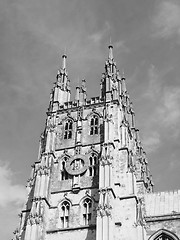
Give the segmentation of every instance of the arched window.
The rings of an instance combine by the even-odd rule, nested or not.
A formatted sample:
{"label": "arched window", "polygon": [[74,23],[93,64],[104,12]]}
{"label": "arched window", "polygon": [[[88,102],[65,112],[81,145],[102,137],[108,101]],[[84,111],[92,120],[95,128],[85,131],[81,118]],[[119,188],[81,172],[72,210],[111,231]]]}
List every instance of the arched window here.
{"label": "arched window", "polygon": [[162,234],[162,235],[156,238],[156,240],[173,240],[173,239],[169,237],[164,234]]}
{"label": "arched window", "polygon": [[173,233],[165,229],[161,229],[159,230],[152,235],[149,239],[150,240],[179,240],[179,238]]}
{"label": "arched window", "polygon": [[90,122],[90,135],[94,135],[99,133],[99,120],[98,116],[94,115],[93,115]]}
{"label": "arched window", "polygon": [[65,158],[61,161],[61,165],[60,169],[61,173],[60,176],[60,180],[67,180],[69,176],[65,169],[67,158],[68,157],[63,157]]}
{"label": "arched window", "polygon": [[61,205],[61,213],[60,217],[61,221],[61,228],[68,228],[69,226],[69,219],[70,205],[68,201],[64,201]]}
{"label": "arched window", "polygon": [[88,174],[88,176],[94,176],[98,175],[98,157],[96,153],[92,153],[89,158],[89,168],[87,172]]}
{"label": "arched window", "polygon": [[72,120],[68,119],[65,123],[64,132],[64,139],[71,139],[72,137],[72,130],[73,124]]}
{"label": "arched window", "polygon": [[83,202],[83,224],[85,225],[89,225],[91,223],[92,213],[92,200],[88,198],[86,198]]}

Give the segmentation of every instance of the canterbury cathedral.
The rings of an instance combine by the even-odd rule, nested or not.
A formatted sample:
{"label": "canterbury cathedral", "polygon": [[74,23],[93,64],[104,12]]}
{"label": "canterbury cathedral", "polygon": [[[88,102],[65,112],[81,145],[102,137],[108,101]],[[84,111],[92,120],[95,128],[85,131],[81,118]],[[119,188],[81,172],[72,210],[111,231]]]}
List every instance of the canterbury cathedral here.
{"label": "canterbury cathedral", "polygon": [[27,184],[28,195],[20,216],[20,222],[14,236],[14,240],[180,240],[180,191],[158,192],[153,191],[153,180],[148,165],[147,157],[139,136],[139,131],[135,124],[135,115],[132,102],[126,87],[126,80],[123,74],[118,70],[113,55],[113,47],[110,43],[103,75],[99,83],[99,96],[88,99],[87,95],[86,82],[84,78],[76,89],[75,99],[71,97],[70,81],[67,70],[67,57],[65,53],[62,57],[62,67],[58,70],[55,82],[50,94],[50,98],[44,130],[40,137],[38,158],[34,163]]}

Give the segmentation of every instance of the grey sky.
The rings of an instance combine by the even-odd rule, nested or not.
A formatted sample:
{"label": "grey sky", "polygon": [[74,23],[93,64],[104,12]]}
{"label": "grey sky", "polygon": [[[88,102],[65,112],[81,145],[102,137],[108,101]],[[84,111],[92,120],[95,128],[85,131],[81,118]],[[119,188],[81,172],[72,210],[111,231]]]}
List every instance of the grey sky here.
{"label": "grey sky", "polygon": [[44,0],[0,0],[0,7],[0,181],[0,231],[3,239],[9,239],[18,223],[17,215],[20,211],[24,197],[24,186],[30,174],[31,165],[37,158],[39,136],[43,130],[49,98],[49,94],[55,80],[57,70],[61,64],[61,56],[66,46],[68,57],[68,70],[73,92],[78,82],[78,77],[87,79],[89,97],[99,95],[99,85],[105,61],[107,57],[107,47],[111,36],[114,47],[114,56],[120,71],[124,69],[127,82],[127,88],[134,105],[136,116],[136,124],[140,131],[141,138],[146,151],[154,181],[156,186],[155,190],[159,191],[179,188],[180,154],[180,49],[180,2],[175,0],[90,0],[54,0],[50,1]]}

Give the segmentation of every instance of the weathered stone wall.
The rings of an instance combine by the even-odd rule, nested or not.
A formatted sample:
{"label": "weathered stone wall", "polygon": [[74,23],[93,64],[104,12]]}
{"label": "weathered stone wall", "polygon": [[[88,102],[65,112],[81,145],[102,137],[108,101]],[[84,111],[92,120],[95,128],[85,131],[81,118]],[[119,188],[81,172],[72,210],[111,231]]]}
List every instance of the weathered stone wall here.
{"label": "weathered stone wall", "polygon": [[51,196],[51,206],[49,210],[48,217],[48,226],[47,231],[60,229],[60,213],[61,203],[66,200],[70,203],[69,223],[69,227],[71,228],[80,227],[84,227],[82,218],[83,216],[83,210],[82,212],[83,206],[83,200],[90,197],[92,199],[93,205],[93,210],[92,214],[91,225],[95,225],[96,223],[96,210],[99,198],[98,190],[96,189],[86,189],[82,190],[77,193],[70,192],[66,193],[62,192],[58,193],[53,193]]}
{"label": "weathered stone wall", "polygon": [[136,209],[136,198],[134,197],[130,198],[118,199],[116,201],[116,204],[113,212],[115,220],[115,226],[114,239],[117,240],[121,239],[122,240],[141,240],[139,239],[138,238],[138,229],[136,223],[136,214],[137,216]]}
{"label": "weathered stone wall", "polygon": [[81,240],[79,239],[88,240],[95,240],[96,234],[95,229],[90,229],[86,228],[88,229],[82,229],[74,230],[68,229],[68,231],[57,231],[55,234],[51,232],[46,234],[45,240],[55,240],[59,239],[68,240]]}
{"label": "weathered stone wall", "polygon": [[[103,141],[103,133],[104,135],[103,128],[103,107],[100,105],[95,106],[91,105],[93,106],[86,107],[82,109],[81,114],[82,119],[81,122],[82,129],[81,130],[81,144],[84,145],[88,145],[95,144],[99,143]],[[65,111],[59,113],[56,118],[58,123],[56,133],[55,147],[56,151],[62,149],[68,148],[72,148],[76,145],[77,129],[78,109],[72,109],[70,110],[65,112]],[[95,114],[99,117],[99,134],[95,135],[90,135],[90,123],[91,117],[94,113]],[[72,129],[73,129],[72,134],[72,138],[70,139],[64,139],[64,126],[67,119],[72,119],[73,124]]]}
{"label": "weathered stone wall", "polygon": [[161,221],[159,218],[159,222],[157,218],[156,219],[154,222],[153,219],[150,221],[148,219],[146,228],[147,230],[147,235],[148,239],[149,237],[160,229],[165,229],[170,231],[175,234],[180,238],[180,216],[177,218],[171,215],[172,216],[168,216],[164,217],[164,221],[161,217]]}

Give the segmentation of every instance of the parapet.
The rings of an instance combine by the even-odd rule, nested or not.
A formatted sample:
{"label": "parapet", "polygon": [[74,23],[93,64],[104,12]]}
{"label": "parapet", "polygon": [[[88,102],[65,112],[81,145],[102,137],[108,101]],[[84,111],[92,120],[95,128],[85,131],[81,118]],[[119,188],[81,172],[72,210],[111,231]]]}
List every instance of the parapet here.
{"label": "parapet", "polygon": [[146,194],[145,196],[146,214],[147,217],[153,217],[165,215],[173,215],[180,214],[180,190],[175,190],[173,191],[161,192]]}

